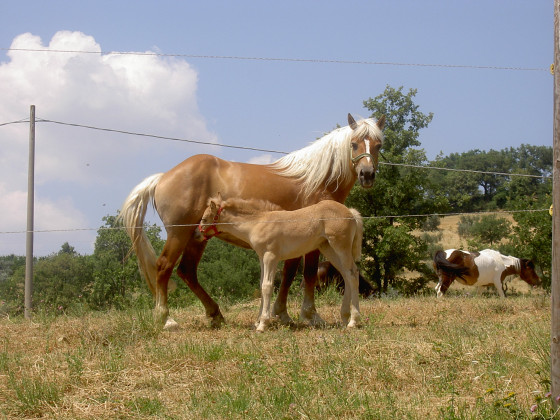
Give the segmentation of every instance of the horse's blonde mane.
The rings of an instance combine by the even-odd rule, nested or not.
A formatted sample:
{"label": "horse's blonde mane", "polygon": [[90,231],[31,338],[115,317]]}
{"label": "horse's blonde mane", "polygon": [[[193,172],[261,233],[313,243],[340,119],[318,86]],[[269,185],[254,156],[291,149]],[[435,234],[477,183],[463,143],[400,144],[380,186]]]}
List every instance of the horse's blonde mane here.
{"label": "horse's blonde mane", "polygon": [[358,127],[354,130],[348,126],[342,127],[334,130],[300,150],[295,151],[283,157],[270,165],[283,176],[298,179],[302,184],[302,194],[305,201],[322,186],[335,184],[337,189],[341,183],[349,181],[352,176],[351,147],[351,139],[354,137],[358,139],[371,138],[376,138],[383,142],[383,133],[374,120],[370,118],[357,121]]}

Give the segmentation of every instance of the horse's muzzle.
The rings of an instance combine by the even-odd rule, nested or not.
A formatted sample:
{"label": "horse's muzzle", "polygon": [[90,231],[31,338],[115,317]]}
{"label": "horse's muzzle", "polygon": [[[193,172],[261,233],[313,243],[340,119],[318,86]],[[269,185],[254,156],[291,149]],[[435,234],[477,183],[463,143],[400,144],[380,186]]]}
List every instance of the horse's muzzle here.
{"label": "horse's muzzle", "polygon": [[375,179],[375,171],[371,169],[362,168],[359,172],[358,176],[360,183],[363,188],[368,188],[372,187]]}

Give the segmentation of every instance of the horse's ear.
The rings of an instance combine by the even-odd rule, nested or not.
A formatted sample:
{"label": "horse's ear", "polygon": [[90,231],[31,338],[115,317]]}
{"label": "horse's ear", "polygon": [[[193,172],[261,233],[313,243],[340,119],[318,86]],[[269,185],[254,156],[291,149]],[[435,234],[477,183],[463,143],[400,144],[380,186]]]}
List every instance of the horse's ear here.
{"label": "horse's ear", "polygon": [[217,193],[217,198],[219,201],[223,201],[222,197],[220,192]]}
{"label": "horse's ear", "polygon": [[385,115],[382,115],[378,120],[376,124],[380,130],[383,130],[385,125],[386,119]]}
{"label": "horse's ear", "polygon": [[214,199],[211,199],[210,202],[210,208],[212,212],[216,211],[217,207],[216,203]]}
{"label": "horse's ear", "polygon": [[353,130],[357,129],[357,124],[355,120],[349,112],[348,114],[348,123],[351,129]]}

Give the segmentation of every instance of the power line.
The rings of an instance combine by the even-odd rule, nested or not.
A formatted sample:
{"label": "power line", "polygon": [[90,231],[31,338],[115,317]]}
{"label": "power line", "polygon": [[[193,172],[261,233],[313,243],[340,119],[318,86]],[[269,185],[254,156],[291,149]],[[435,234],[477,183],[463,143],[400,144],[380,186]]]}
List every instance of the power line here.
{"label": "power line", "polygon": [[[281,154],[288,155],[290,152],[276,150],[225,144],[221,144],[196,140],[172,137],[114,129],[98,127],[75,123],[64,122],[39,118],[35,122],[51,123],[66,126],[82,128],[93,130],[123,134],[144,137],[181,142],[243,150],[255,151],[269,153]],[[510,176],[547,179],[552,175],[539,175],[512,173],[485,171],[465,169],[449,168],[421,165],[385,162],[382,161],[378,163],[381,165],[406,167],[420,169],[430,169],[448,171],[489,175]],[[23,119],[21,120],[4,123],[0,123],[0,126],[19,123],[28,122],[29,120]]]}
{"label": "power line", "polygon": [[92,54],[103,55],[124,55],[147,56],[202,59],[232,60],[245,61],[261,61],[282,62],[305,63],[332,64],[367,65],[390,66],[413,67],[423,67],[457,69],[496,70],[523,71],[539,71],[548,72],[550,68],[538,68],[506,66],[471,65],[451,64],[423,63],[412,63],[396,62],[353,60],[302,58],[278,57],[255,57],[249,56],[219,55],[181,54],[168,53],[146,52],[98,51],[64,50],[38,49],[24,48],[0,48],[3,51],[32,52],[55,53]]}
{"label": "power line", "polygon": [[14,124],[27,123],[29,122],[29,119],[23,119],[19,120],[10,122],[0,123],[0,126],[5,126]]}
{"label": "power line", "polygon": [[115,129],[97,127],[73,123],[69,123],[45,119],[38,119],[37,122],[45,122],[68,126],[84,128],[94,130],[104,131],[137,136],[154,138],[158,139],[183,142],[206,145],[245,150],[283,154],[288,154],[288,152],[257,148],[251,147],[222,144],[215,143],[181,138],[170,137],[158,135],[133,132]]}
{"label": "power line", "polygon": [[[290,152],[282,151],[250,147],[224,144],[220,144],[195,140],[163,136],[143,133],[139,133],[121,130],[97,127],[73,123],[69,123],[44,119],[38,119],[37,122],[45,122],[68,126],[118,133],[122,134],[131,135],[154,138],[158,139],[176,141],[222,147],[237,149],[263,152],[281,154],[287,155]],[[548,178],[551,176],[543,175],[537,175],[497,172],[462,169],[458,169],[419,165],[384,162],[378,162],[382,165],[408,167],[422,169],[432,169],[448,171],[493,175],[526,177],[537,178]]]}
{"label": "power line", "polygon": [[398,166],[415,168],[424,169],[433,169],[454,172],[460,172],[480,174],[510,176],[528,177],[535,178],[550,178],[552,175],[541,175],[521,174],[517,173],[495,172],[486,171],[463,169],[449,168],[429,166],[396,163],[384,162],[379,162],[382,164],[392,166]]}

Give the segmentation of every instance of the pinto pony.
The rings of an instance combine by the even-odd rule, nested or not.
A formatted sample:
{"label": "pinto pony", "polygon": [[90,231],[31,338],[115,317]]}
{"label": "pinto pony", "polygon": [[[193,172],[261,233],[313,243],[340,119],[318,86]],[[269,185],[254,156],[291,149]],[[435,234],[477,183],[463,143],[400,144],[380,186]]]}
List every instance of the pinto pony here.
{"label": "pinto pony", "polygon": [[360,259],[363,234],[363,223],[360,214],[354,209],[349,209],[342,204],[331,200],[323,200],[318,203],[301,209],[290,211],[281,210],[278,206],[262,200],[247,200],[231,198],[224,201],[219,193],[216,198],[211,198],[199,224],[199,232],[207,239],[215,235],[228,234],[248,244],[259,256],[261,268],[261,307],[256,326],[258,332],[263,332],[271,321],[270,303],[273,290],[273,283],[278,263],[288,259],[292,259],[317,249],[338,269],[344,279],[345,285],[345,292],[341,309],[341,317],[344,324],[350,328],[357,326],[360,320],[358,288],[358,271],[355,261]]}
{"label": "pinto pony", "polygon": [[504,279],[511,275],[517,275],[531,286],[538,286],[542,282],[536,273],[534,264],[531,260],[518,258],[511,256],[506,256],[494,250],[486,249],[479,252],[469,252],[452,249],[444,251],[440,250],[435,253],[433,260],[434,268],[438,276],[439,281],[435,288],[438,298],[444,294],[455,279],[463,284],[473,286],[485,286],[494,285],[500,297],[505,297],[504,286]]}
{"label": "pinto pony", "polygon": [[[200,285],[197,276],[197,267],[207,244],[195,239],[193,233],[207,206],[208,199],[219,190],[226,197],[267,200],[286,210],[295,210],[326,200],[344,202],[357,179],[363,188],[369,188],[373,185],[378,164],[378,154],[383,142],[384,115],[377,121],[366,119],[357,122],[348,114],[348,125],[334,130],[304,148],[286,155],[270,165],[258,165],[226,161],[210,155],[194,155],[167,172],[151,175],[134,188],[126,199],[120,211],[120,217],[132,241],[134,250],[137,255],[140,270],[155,298],[154,317],[164,324],[169,314],[167,299],[169,278],[178,262],[177,273],[201,301],[213,327],[219,327],[224,320],[218,305]],[[323,322],[315,309],[314,292],[319,252],[313,250],[305,256],[304,281],[304,297],[299,318],[314,324]],[[273,311],[282,323],[291,323],[286,307],[288,291],[301,260],[299,255],[284,263],[283,277]],[[151,202],[166,228],[167,239],[161,254],[158,258],[143,229],[145,214]],[[249,244],[224,233],[218,238],[249,249]],[[170,327],[175,321],[169,320]]]}

